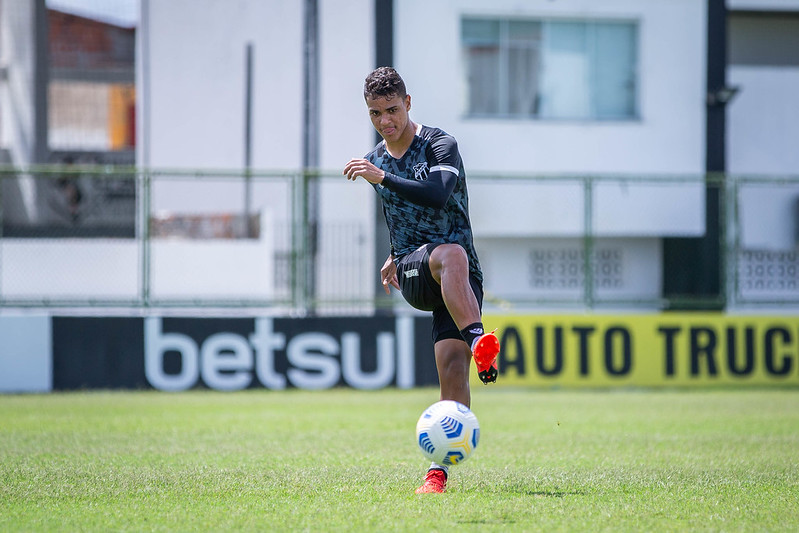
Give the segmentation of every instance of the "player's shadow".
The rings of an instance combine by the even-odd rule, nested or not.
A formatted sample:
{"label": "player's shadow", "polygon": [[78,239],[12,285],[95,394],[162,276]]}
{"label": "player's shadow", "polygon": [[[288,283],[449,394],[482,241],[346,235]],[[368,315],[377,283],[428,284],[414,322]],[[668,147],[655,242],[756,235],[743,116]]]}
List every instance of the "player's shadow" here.
{"label": "player's shadow", "polygon": [[576,491],[542,490],[534,490],[536,489],[520,486],[504,486],[501,491],[504,494],[515,494],[540,498],[562,498],[570,496],[581,496],[586,494],[585,492],[577,490]]}
{"label": "player's shadow", "polygon": [[562,498],[568,496],[580,496],[586,493],[579,491],[542,491],[522,490],[518,490],[517,493],[537,497],[543,497]]}
{"label": "player's shadow", "polygon": [[493,482],[486,480],[460,488],[465,492],[492,493],[498,493],[506,495],[518,494],[517,495],[539,498],[563,498],[571,496],[585,496],[587,492],[578,487],[570,489],[566,488],[561,490],[557,487],[553,487],[548,489],[535,482],[534,480],[510,479],[503,482]]}
{"label": "player's shadow", "polygon": [[582,496],[586,494],[584,491],[562,491],[536,490],[524,487],[519,487],[507,486],[502,488],[501,492],[504,494],[517,494],[525,496],[529,496],[539,498],[562,498],[570,496]]}

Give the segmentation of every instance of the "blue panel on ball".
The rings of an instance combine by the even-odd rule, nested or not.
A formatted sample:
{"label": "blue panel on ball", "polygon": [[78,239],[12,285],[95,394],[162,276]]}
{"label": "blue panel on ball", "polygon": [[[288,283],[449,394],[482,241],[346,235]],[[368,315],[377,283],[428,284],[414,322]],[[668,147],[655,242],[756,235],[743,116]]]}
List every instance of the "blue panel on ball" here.
{"label": "blue panel on ball", "polygon": [[464,454],[459,451],[449,451],[443,461],[444,465],[455,465],[464,458]]}
{"label": "blue panel on ball", "polygon": [[450,439],[456,438],[461,435],[463,429],[463,425],[461,422],[454,418],[447,416],[441,420],[440,424],[447,438]]}
{"label": "blue panel on ball", "polygon": [[428,433],[427,432],[423,432],[419,434],[419,447],[429,454],[433,454],[435,450],[435,447],[432,442]]}
{"label": "blue panel on ball", "polygon": [[472,447],[475,448],[477,447],[479,439],[479,428],[475,428],[473,431],[472,436]]}

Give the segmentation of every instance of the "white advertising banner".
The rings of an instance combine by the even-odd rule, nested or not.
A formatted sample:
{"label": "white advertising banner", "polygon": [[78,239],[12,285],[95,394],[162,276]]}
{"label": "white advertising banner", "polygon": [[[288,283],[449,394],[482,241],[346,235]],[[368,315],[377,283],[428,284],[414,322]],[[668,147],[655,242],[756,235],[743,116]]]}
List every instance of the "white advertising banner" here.
{"label": "white advertising banner", "polygon": [[52,351],[51,318],[47,316],[21,316],[0,316],[0,392],[8,393],[19,392],[49,392],[52,388]]}

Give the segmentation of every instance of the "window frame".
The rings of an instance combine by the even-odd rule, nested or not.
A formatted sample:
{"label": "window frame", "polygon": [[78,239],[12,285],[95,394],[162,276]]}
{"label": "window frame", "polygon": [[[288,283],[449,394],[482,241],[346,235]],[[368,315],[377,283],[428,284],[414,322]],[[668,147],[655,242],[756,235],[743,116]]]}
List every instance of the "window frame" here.
{"label": "window frame", "polygon": [[[576,122],[599,123],[618,122],[622,123],[637,122],[641,121],[641,70],[640,66],[641,52],[641,22],[640,18],[624,17],[567,17],[495,15],[463,13],[459,20],[460,27],[459,40],[464,88],[463,117],[472,120],[479,120]],[[540,24],[541,41],[538,47],[541,52],[539,59],[539,82],[542,77],[541,65],[546,62],[544,41],[548,23],[579,23],[585,26],[586,38],[594,38],[597,26],[602,25],[624,24],[630,26],[633,33],[632,60],[630,65],[632,82],[634,86],[632,97],[632,112],[627,116],[597,116],[594,98],[597,85],[594,80],[596,76],[596,64],[589,65],[590,85],[589,91],[591,115],[582,117],[572,117],[542,116],[539,109],[535,114],[513,113],[509,111],[511,107],[509,100],[508,85],[510,80],[509,73],[509,57],[511,41],[509,28],[512,22],[531,22]],[[493,22],[499,25],[497,46],[498,50],[498,73],[499,79],[496,84],[499,112],[474,112],[471,108],[471,84],[469,78],[469,51],[470,45],[464,34],[464,25],[465,21]]]}

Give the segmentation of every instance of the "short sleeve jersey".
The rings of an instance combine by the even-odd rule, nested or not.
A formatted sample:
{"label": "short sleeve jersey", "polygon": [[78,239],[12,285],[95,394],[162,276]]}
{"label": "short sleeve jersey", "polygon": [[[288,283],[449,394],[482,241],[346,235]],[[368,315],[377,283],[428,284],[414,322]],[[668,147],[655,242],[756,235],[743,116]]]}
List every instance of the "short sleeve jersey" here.
{"label": "short sleeve jersey", "polygon": [[428,243],[459,243],[468,253],[470,273],[482,282],[483,276],[474,245],[468,207],[468,195],[464,168],[455,139],[440,129],[421,125],[405,154],[397,160],[386,149],[385,142],[381,141],[365,158],[377,167],[402,179],[423,181],[427,180],[431,172],[457,172],[457,181],[443,208],[438,208],[420,205],[402,197],[382,184],[373,185],[381,200],[388,227],[393,253],[396,260]]}

